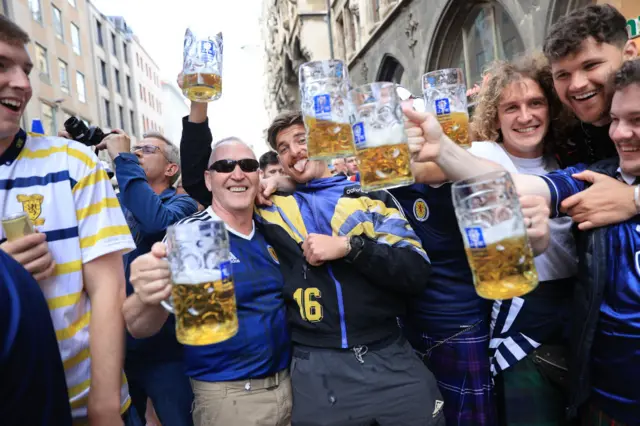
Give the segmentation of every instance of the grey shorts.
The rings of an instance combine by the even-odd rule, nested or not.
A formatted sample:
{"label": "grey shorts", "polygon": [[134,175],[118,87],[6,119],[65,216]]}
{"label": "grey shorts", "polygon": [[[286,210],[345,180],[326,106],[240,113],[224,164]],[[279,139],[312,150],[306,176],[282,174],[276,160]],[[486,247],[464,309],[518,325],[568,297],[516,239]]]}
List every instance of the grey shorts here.
{"label": "grey shorts", "polygon": [[367,426],[371,425],[388,426],[444,426],[443,400],[434,377],[418,357],[403,336],[376,347],[369,348],[364,346],[348,350],[325,349],[295,346],[291,368],[291,375],[293,395],[292,426]]}

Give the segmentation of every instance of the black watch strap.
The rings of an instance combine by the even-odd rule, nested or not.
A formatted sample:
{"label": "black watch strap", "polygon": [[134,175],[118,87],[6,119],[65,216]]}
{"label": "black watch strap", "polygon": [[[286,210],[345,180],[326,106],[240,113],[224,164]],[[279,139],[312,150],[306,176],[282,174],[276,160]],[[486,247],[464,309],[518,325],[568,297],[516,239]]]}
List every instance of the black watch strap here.
{"label": "black watch strap", "polygon": [[349,263],[351,263],[355,261],[362,251],[364,247],[365,243],[364,238],[358,235],[350,237],[350,243],[351,249],[349,253],[345,256],[345,260]]}

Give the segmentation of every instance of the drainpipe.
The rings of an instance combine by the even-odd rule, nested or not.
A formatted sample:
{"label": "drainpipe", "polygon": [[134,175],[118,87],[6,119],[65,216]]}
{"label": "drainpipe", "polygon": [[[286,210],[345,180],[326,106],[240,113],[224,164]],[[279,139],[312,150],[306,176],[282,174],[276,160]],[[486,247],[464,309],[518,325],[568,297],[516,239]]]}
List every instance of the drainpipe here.
{"label": "drainpipe", "polygon": [[331,11],[331,0],[326,0],[326,5],[327,11],[326,15],[328,31],[329,45],[330,55],[330,59],[334,59],[334,55],[333,36],[332,32]]}

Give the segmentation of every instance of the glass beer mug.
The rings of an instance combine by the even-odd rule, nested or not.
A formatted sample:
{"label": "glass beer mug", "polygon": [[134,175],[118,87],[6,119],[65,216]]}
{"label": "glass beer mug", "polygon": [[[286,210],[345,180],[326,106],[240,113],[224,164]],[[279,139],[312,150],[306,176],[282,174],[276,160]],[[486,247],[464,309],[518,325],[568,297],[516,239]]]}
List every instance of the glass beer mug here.
{"label": "glass beer mug", "polygon": [[538,286],[538,277],[534,262],[534,257],[527,236],[518,196],[510,175],[506,172],[494,172],[457,182],[452,185],[452,195],[457,219],[464,243],[468,261],[473,274],[476,291],[479,296],[487,299],[502,300],[524,295]]}
{"label": "glass beer mug", "polygon": [[466,87],[461,69],[455,68],[435,71],[424,74],[422,78],[423,88],[426,110],[434,114],[440,123],[446,135],[457,144],[466,148],[472,146],[469,137],[469,117],[466,92]]}
{"label": "glass beer mug", "polygon": [[379,82],[364,85],[350,91],[350,97],[355,109],[356,122],[353,126],[353,131],[363,191],[370,191],[413,184],[414,179],[410,169],[410,156],[399,97],[396,91],[396,83]]}
{"label": "glass beer mug", "polygon": [[199,37],[189,27],[186,31],[184,41],[183,74],[183,93],[188,99],[198,102],[207,102],[216,100],[220,98],[222,93],[223,40],[222,32],[213,37]]}
{"label": "glass beer mug", "polygon": [[352,130],[350,118],[351,110],[347,97],[349,82],[346,68],[343,62],[338,60],[327,60],[307,63],[300,66],[299,75],[301,102],[301,107],[307,135],[307,142],[308,158],[317,160],[321,159],[325,160],[329,159],[347,157],[355,155]]}
{"label": "glass beer mug", "polygon": [[184,345],[207,345],[224,341],[234,336],[238,329],[235,293],[231,269],[228,233],[223,222],[218,221],[181,224],[169,227],[167,233],[167,250],[172,279],[172,290],[169,302],[162,302],[163,307],[175,315],[177,340]]}

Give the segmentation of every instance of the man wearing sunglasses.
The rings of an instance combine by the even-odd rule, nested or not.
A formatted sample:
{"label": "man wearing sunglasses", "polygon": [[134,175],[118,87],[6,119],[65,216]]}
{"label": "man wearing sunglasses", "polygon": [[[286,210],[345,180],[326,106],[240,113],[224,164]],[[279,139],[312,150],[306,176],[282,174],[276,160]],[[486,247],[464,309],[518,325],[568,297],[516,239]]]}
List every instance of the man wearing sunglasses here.
{"label": "man wearing sunglasses", "polygon": [[[214,148],[204,175],[206,186],[211,192],[207,209],[182,220],[178,224],[217,220],[224,221],[228,230],[239,326],[237,334],[226,341],[213,345],[184,347],[186,370],[191,379],[195,397],[193,419],[196,426],[226,426],[289,425],[291,417],[291,385],[287,369],[290,362],[290,343],[283,294],[283,279],[278,258],[273,249],[265,240],[260,226],[253,221],[254,201],[260,186],[259,164],[250,148],[234,137],[218,142]],[[140,257],[133,263],[131,281],[136,290],[136,296],[132,296],[125,302],[124,313],[129,330],[139,337],[151,335],[167,323],[168,314],[159,303],[170,295],[171,285],[169,265],[163,258],[166,254],[165,244],[156,244],[149,254]]]}
{"label": "man wearing sunglasses", "polygon": [[[259,222],[266,238],[274,245],[280,261],[294,349],[291,372],[295,404],[292,413],[292,425],[358,425],[376,423],[380,425],[444,425],[443,401],[434,378],[400,334],[396,317],[403,314],[408,297],[421,293],[427,284],[430,268],[426,255],[395,200],[386,192],[363,194],[358,183],[349,181],[345,175],[332,176],[326,162],[308,160],[304,123],[300,112],[289,112],[276,117],[268,131],[269,146],[277,152],[285,174],[298,184],[292,196],[272,196],[270,206],[258,210]],[[206,184],[200,176],[212,139],[206,116],[206,105],[193,103],[190,118],[183,120],[182,157],[189,159],[191,168],[184,165],[184,188],[201,202],[206,202]]]}
{"label": "man wearing sunglasses", "polygon": [[[150,251],[153,244],[163,240],[167,227],[197,211],[197,204],[189,196],[177,193],[173,186],[180,174],[179,150],[160,133],[148,133],[132,148],[129,136],[121,130],[114,130],[115,134],[108,135],[96,148],[106,149],[114,164],[115,174],[120,190],[118,198],[137,248],[124,256],[127,295],[133,294],[133,287],[129,281],[131,264],[137,257]],[[159,418],[163,424],[183,426],[192,424],[190,413],[193,397],[188,378],[183,372],[182,348],[175,339],[175,325],[172,317],[157,335],[147,339],[135,339],[128,333],[125,371],[128,379],[132,401],[138,413],[145,413],[147,398],[151,399]]]}

